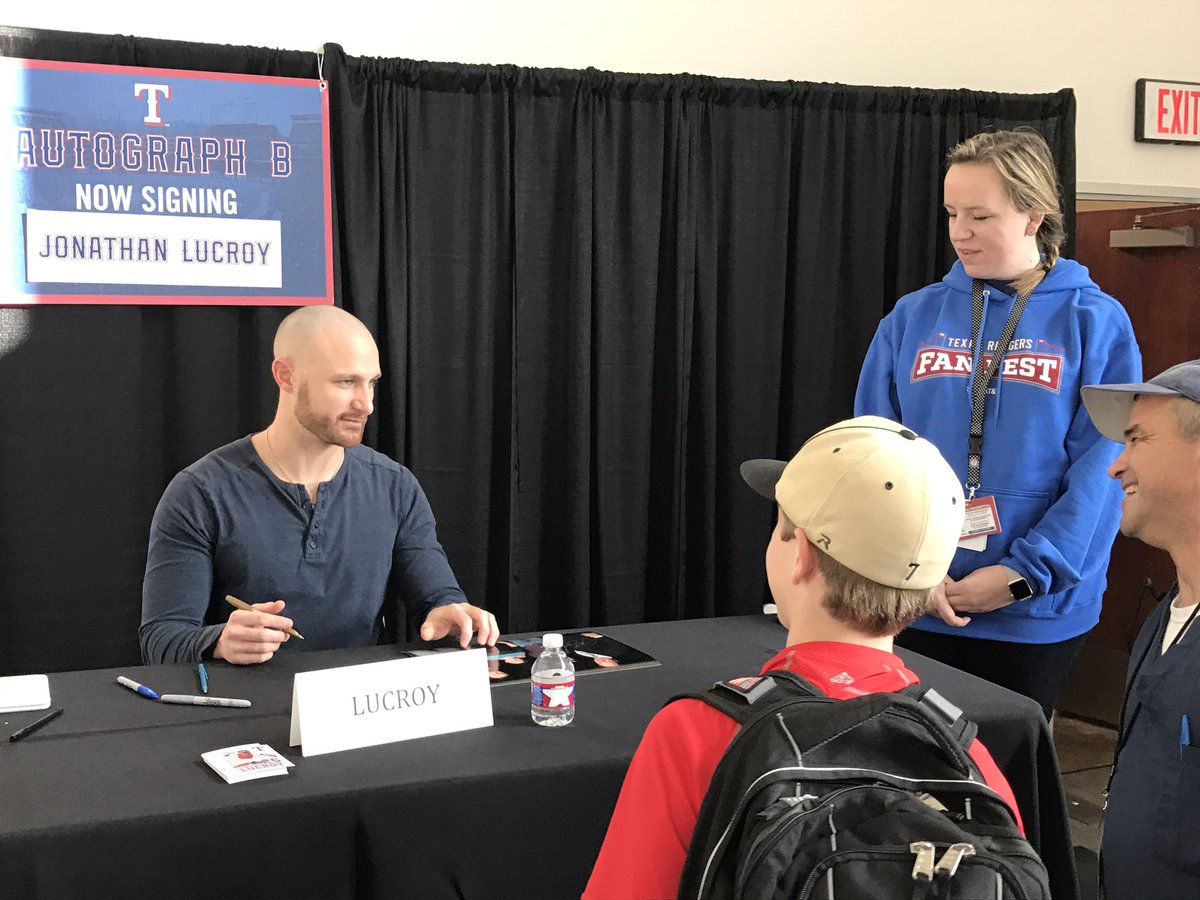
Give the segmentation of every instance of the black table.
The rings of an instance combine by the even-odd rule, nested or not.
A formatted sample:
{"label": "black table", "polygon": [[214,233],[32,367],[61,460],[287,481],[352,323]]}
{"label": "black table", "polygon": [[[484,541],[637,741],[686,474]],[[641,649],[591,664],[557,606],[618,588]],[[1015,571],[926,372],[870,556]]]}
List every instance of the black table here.
{"label": "black table", "polygon": [[[279,897],[550,898],[579,896],[595,859],[627,765],[647,721],[669,696],[736,675],[753,673],[784,644],[784,630],[770,617],[754,616],[604,628],[607,633],[660,659],[662,666],[589,675],[577,682],[578,714],[571,728],[540,728],[530,723],[528,684],[497,684],[492,689],[495,727],[307,758],[288,746],[292,677],[297,672],[393,658],[394,647],[284,654],[257,668],[208,663],[211,694],[252,699],[249,710],[162,705],[115,685],[118,673],[151,684],[161,692],[195,693],[195,667],[182,665],[51,674],[53,705],[66,708],[63,716],[21,742],[0,744],[0,893],[7,897]],[[1016,792],[1028,833],[1049,868],[1055,898],[1077,897],[1074,863],[1061,782],[1048,730],[1036,703],[921,657],[901,651],[913,670],[966,710]],[[199,758],[203,751],[249,742],[265,742],[297,763],[288,776],[226,785]],[[41,713],[0,714],[1,739]]]}

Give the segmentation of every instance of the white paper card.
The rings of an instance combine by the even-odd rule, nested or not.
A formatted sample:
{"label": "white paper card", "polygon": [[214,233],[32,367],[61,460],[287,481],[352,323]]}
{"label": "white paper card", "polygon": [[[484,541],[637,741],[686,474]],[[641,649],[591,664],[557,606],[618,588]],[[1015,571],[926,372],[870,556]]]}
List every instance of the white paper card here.
{"label": "white paper card", "polygon": [[304,757],[457,731],[492,726],[493,720],[486,654],[481,648],[296,674],[293,687],[290,746],[301,745]]}
{"label": "white paper card", "polygon": [[287,769],[294,764],[274,751],[268,744],[245,744],[202,753],[201,757],[214,771],[228,783],[235,783],[267,777],[287,774]]}
{"label": "white paper card", "polygon": [[0,713],[47,709],[51,705],[51,698],[48,677],[43,674],[0,677]]}

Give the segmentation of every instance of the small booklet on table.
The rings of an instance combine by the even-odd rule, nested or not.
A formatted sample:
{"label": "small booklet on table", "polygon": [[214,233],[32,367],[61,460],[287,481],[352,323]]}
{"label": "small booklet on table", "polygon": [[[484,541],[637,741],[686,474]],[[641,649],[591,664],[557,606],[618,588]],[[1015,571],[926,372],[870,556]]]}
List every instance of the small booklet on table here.
{"label": "small booklet on table", "polygon": [[227,783],[235,783],[278,775],[286,775],[288,767],[295,765],[275,751],[268,745],[262,744],[246,744],[210,751],[201,754],[202,759]]}

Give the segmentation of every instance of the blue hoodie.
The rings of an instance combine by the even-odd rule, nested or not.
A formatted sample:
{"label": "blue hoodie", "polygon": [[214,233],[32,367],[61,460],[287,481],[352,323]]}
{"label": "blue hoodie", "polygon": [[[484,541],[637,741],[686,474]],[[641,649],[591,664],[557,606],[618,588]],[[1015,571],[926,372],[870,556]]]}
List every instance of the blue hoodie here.
{"label": "blue hoodie", "polygon": [[[1128,316],[1118,301],[1102,292],[1079,263],[1061,258],[1033,292],[1005,357],[1001,375],[990,383],[986,399],[980,495],[995,497],[1002,533],[989,536],[984,551],[958,549],[949,572],[957,581],[978,568],[1005,564],[1025,576],[1035,595],[986,614],[972,614],[969,625],[957,629],[930,615],[911,626],[926,631],[1024,643],[1049,643],[1067,640],[1090,630],[1098,622],[1111,545],[1119,523],[1122,492],[1106,471],[1121,449],[1096,431],[1079,398],[1084,384],[1141,382],[1141,357]],[[971,278],[957,261],[942,281],[903,297],[879,326],[863,365],[855,401],[855,415],[874,414],[901,421],[935,444],[966,485],[972,368],[988,361],[1014,302],[1014,295],[989,284],[985,290],[982,363],[971,336]]]}

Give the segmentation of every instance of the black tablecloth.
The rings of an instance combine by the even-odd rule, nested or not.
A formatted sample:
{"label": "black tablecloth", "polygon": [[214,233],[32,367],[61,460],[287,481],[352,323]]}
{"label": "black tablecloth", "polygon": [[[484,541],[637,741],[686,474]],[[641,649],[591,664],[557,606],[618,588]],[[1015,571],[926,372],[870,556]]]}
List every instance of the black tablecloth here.
{"label": "black tablecloth", "polygon": [[[24,741],[0,744],[0,894],[6,897],[279,897],[550,898],[579,896],[600,845],[624,772],[646,723],[668,697],[738,675],[755,673],[784,643],[784,631],[771,617],[755,616],[605,628],[605,632],[660,659],[661,667],[600,672],[577,681],[577,716],[571,728],[540,728],[530,722],[528,684],[497,684],[492,689],[495,727],[307,758],[288,746],[292,677],[297,672],[392,658],[395,648],[284,654],[260,667],[208,663],[211,694],[252,699],[249,710],[163,705],[143,698],[114,683],[120,673],[169,693],[197,693],[195,666],[181,665],[51,674],[52,702],[66,713]],[[1030,839],[1048,864],[1056,899],[1078,896],[1061,782],[1046,724],[1034,702],[903,650],[908,665],[967,712],[1015,790]],[[199,758],[203,751],[249,742],[265,742],[297,763],[288,775],[228,786]],[[0,714],[1,738],[42,714]]]}

